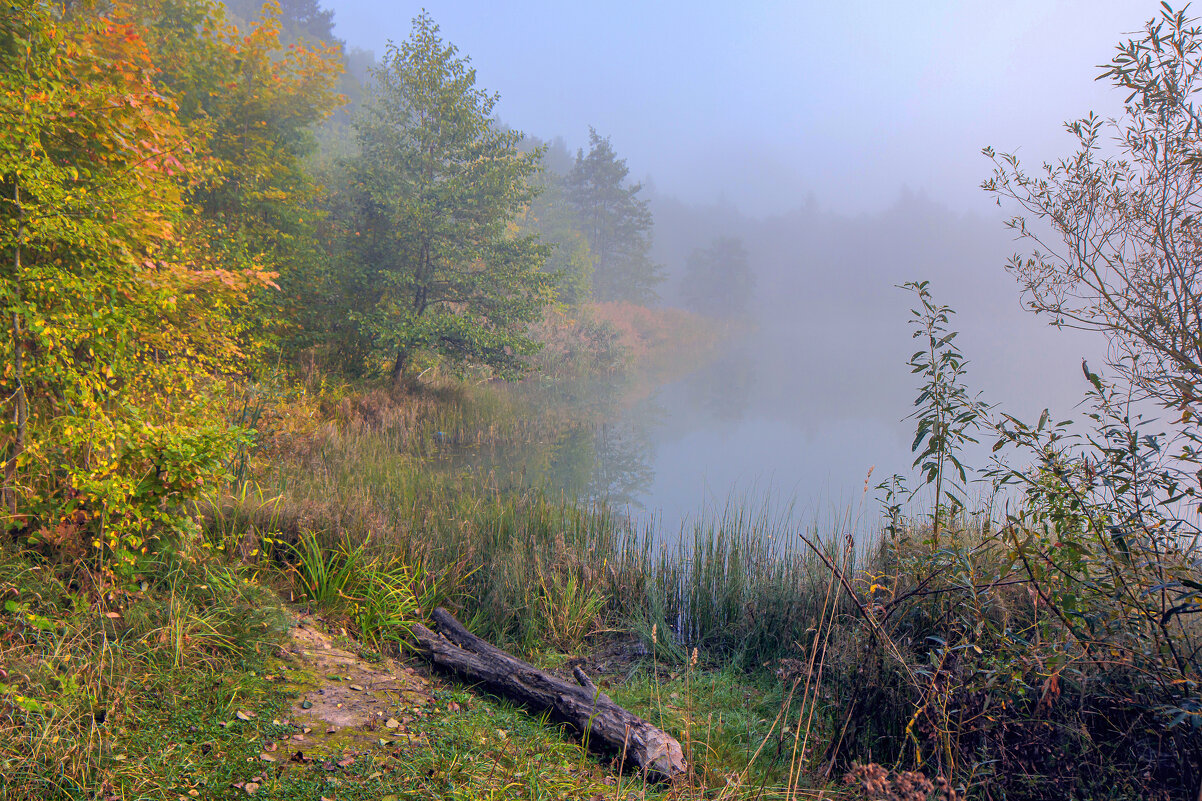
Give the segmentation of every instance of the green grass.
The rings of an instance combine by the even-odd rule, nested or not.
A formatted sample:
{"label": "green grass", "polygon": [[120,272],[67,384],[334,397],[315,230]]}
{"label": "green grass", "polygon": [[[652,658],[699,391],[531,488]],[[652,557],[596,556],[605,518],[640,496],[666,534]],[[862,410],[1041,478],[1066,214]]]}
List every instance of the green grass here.
{"label": "green grass", "polygon": [[[823,792],[858,760],[949,776],[975,793],[1004,786],[1007,798],[1132,796],[1153,787],[1165,798],[1184,798],[1173,777],[1191,776],[1184,755],[1202,752],[1197,730],[1168,724],[1155,699],[1167,697],[1119,655],[1082,651],[1026,581],[1012,543],[993,527],[951,520],[936,544],[921,525],[903,525],[883,543],[857,544],[853,512],[828,531],[799,530],[784,516],[729,505],[670,546],[605,509],[465,473],[430,469],[430,426],[483,445],[555,433],[558,422],[504,422],[515,407],[479,389],[453,397],[349,412],[345,398],[331,422],[291,433],[257,456],[257,482],[215,494],[203,510],[202,540],[155,562],[143,588],[95,587],[87,570],[0,551],[0,666],[10,674],[0,689],[0,777],[12,798],[78,798],[105,782],[129,798],[222,797],[234,783],[263,775],[257,798],[298,798],[790,798]],[[287,613],[273,593],[319,610],[361,653],[395,655],[412,618],[447,605],[475,632],[548,668],[562,668],[570,655],[588,655],[612,635],[640,641],[647,659],[596,679],[613,698],[681,739],[693,771],[677,788],[647,788],[590,755],[563,732],[497,700],[445,683],[418,747],[374,749],[339,768],[342,752],[322,753],[316,763],[282,766],[258,761],[265,743],[278,741],[294,683],[272,658]],[[235,709],[255,710],[257,718],[234,722]],[[1097,593],[1088,602],[1104,612],[1111,602]],[[899,776],[877,766],[861,775]]]}
{"label": "green grass", "polygon": [[[619,776],[613,765],[590,755],[561,730],[512,705],[459,688],[438,689],[418,742],[366,750],[359,746],[314,753],[311,762],[299,764],[286,761],[295,744],[286,746],[283,739],[299,729],[285,724],[289,692],[260,675],[243,679],[244,698],[239,707],[256,712],[252,721],[239,721],[221,707],[197,705],[211,688],[202,685],[180,687],[171,697],[161,696],[145,708],[140,726],[120,739],[113,747],[132,754],[114,772],[116,786],[136,797],[170,799],[196,789],[202,799],[228,797],[234,784],[262,776],[256,799],[310,799],[320,795],[342,799],[515,799],[672,798],[702,798],[707,778],[715,788],[726,788],[728,776],[740,774],[767,724],[755,714],[774,715],[772,690],[756,684],[738,684],[738,677],[717,673],[713,679],[700,679],[698,693],[717,710],[707,730],[698,731],[695,748],[705,761],[699,778],[677,788],[647,786],[639,777]],[[640,678],[620,697],[637,710],[654,703]],[[762,776],[756,774],[727,798],[751,797]],[[276,763],[263,763],[258,756],[270,742],[280,742]],[[674,700],[667,707],[668,726],[685,723]],[[667,683],[668,694],[679,697],[681,681]],[[764,778],[779,778],[780,760]],[[350,755],[352,764],[340,768],[336,763]]]}
{"label": "green grass", "polygon": [[[144,588],[98,587],[91,583],[94,577],[82,569],[47,563],[35,554],[16,554],[0,549],[0,593],[7,601],[0,617],[0,664],[8,675],[0,689],[0,779],[7,799],[83,798],[115,781],[125,768],[124,737],[144,725],[143,714],[158,698],[186,702],[189,709],[215,714],[254,695],[254,684],[245,682],[246,668],[276,646],[288,616],[270,593],[246,581],[236,569],[172,554],[160,555],[145,578]],[[190,698],[181,688],[204,687]]]}
{"label": "green grass", "polygon": [[[293,699],[313,680],[279,655],[278,647],[290,615],[278,598],[247,580],[249,572],[204,555],[195,560],[165,554],[144,590],[114,593],[114,601],[102,607],[72,590],[79,577],[40,563],[37,555],[3,552],[0,591],[23,606],[24,623],[7,619],[0,662],[9,674],[0,714],[0,777],[8,800],[108,797],[157,799],[242,797],[238,783],[257,782],[256,798],[430,799],[750,798],[758,786],[780,787],[783,762],[760,747],[770,735],[782,696],[779,684],[731,670],[669,669],[652,663],[631,666],[631,675],[608,682],[605,689],[640,715],[658,721],[686,743],[696,773],[675,788],[649,786],[589,753],[558,727],[502,701],[447,683],[438,683],[414,741],[366,747],[355,741],[290,741],[301,728],[287,720]],[[753,771],[743,770],[757,748],[765,754]],[[296,750],[307,754],[308,761],[290,761]]]}
{"label": "green grass", "polygon": [[[265,543],[288,542],[283,558],[303,571],[326,563],[310,558],[290,559],[299,553],[360,554],[365,559],[399,560],[422,578],[413,591],[427,612],[437,604],[449,604],[477,633],[530,654],[551,643],[560,648],[579,647],[593,631],[617,627],[649,634],[651,624],[722,658],[753,667],[807,649],[823,600],[827,580],[822,564],[801,547],[792,524],[767,512],[730,507],[719,518],[700,525],[678,548],[657,546],[655,532],[637,528],[603,506],[583,507],[575,500],[534,489],[510,488],[481,475],[430,469],[426,433],[436,424],[456,441],[504,443],[516,434],[509,422],[516,402],[510,392],[476,390],[441,407],[424,397],[400,403],[409,411],[380,411],[324,428],[302,448],[273,451],[260,461],[257,486],[214,498],[206,509],[206,530],[211,546],[259,565],[281,557]],[[518,435],[532,441],[550,442],[562,429],[559,417],[531,415]],[[296,597],[312,596],[325,579],[338,579],[337,570],[325,577],[315,572],[295,586]],[[827,542],[838,541],[843,532],[825,532]]]}

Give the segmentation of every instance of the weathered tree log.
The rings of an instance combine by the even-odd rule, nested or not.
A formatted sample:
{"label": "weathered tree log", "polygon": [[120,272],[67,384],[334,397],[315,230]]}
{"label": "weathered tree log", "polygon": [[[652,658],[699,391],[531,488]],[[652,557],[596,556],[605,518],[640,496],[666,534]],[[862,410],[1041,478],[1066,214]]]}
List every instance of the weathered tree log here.
{"label": "weathered tree log", "polygon": [[418,624],[413,626],[413,634],[424,657],[434,665],[503,698],[519,703],[538,714],[549,713],[554,720],[567,724],[580,735],[586,748],[602,754],[623,758],[630,769],[644,772],[650,781],[669,782],[686,772],[686,763],[681,746],[676,739],[616,704],[593,684],[578,666],[573,671],[578,683],[574,685],[548,674],[471,634],[447,611],[440,608],[433,613],[432,618],[441,636]]}

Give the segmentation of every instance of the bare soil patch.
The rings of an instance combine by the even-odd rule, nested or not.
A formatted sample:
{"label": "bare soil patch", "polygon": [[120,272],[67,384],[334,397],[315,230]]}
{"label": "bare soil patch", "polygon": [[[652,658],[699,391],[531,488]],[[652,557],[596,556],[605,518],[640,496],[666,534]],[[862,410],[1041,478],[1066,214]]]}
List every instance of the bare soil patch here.
{"label": "bare soil patch", "polygon": [[310,727],[313,742],[333,744],[332,739],[349,746],[347,741],[416,740],[420,735],[409,730],[411,724],[425,717],[434,703],[432,682],[409,667],[388,658],[372,663],[352,652],[337,646],[332,637],[323,631],[312,617],[303,617],[290,633],[291,641],[288,650],[308,678],[291,711],[291,721]]}

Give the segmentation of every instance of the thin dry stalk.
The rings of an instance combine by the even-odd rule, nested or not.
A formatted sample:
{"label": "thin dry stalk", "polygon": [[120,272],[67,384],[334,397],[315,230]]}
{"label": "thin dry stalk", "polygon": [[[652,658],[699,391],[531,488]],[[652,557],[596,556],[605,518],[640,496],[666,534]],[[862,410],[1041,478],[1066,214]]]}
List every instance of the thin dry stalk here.
{"label": "thin dry stalk", "polygon": [[[801,736],[800,713],[798,726],[794,727],[794,740],[790,760],[790,766],[787,790],[787,801],[795,797],[794,792],[800,782],[802,766],[811,731],[813,718],[821,686],[821,676],[825,665],[826,651],[838,602],[833,603],[831,598],[834,588],[835,577],[832,572],[828,577],[818,629],[815,634],[807,667],[806,683],[802,698],[802,710],[806,710],[806,703],[809,702],[809,713],[806,723],[804,740]],[[845,564],[852,551],[852,539],[849,535],[845,541],[843,560]],[[814,670],[816,659],[818,663],[817,677]],[[801,741],[799,754],[799,738]]]}

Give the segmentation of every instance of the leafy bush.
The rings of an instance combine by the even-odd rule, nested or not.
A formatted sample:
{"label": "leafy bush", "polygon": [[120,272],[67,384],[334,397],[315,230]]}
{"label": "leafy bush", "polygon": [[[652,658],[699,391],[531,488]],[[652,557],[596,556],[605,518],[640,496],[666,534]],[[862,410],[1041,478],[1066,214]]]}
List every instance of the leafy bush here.
{"label": "leafy bush", "polygon": [[[832,699],[839,738],[831,743],[825,759],[844,763],[862,754],[1004,790],[1007,798],[1042,798],[1053,792],[1063,796],[1095,798],[1148,797],[1193,798],[1202,779],[1202,698],[1199,691],[1202,645],[1202,563],[1192,502],[1196,480],[1189,452],[1174,451],[1167,435],[1151,432],[1126,393],[1085,368],[1092,430],[1076,435],[1072,422],[1053,423],[1046,411],[1033,426],[1005,414],[990,425],[998,437],[995,449],[1023,466],[1009,467],[1000,459],[984,478],[1009,496],[1005,518],[970,526],[964,516],[947,521],[943,537],[933,537],[936,520],[916,529],[897,525],[897,503],[887,506],[889,536],[869,572],[839,571],[857,613],[846,618],[846,632],[826,652]],[[1189,445],[1197,438],[1187,420],[1176,431]]]}

